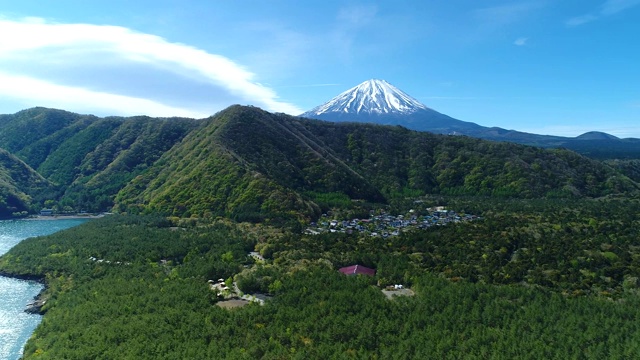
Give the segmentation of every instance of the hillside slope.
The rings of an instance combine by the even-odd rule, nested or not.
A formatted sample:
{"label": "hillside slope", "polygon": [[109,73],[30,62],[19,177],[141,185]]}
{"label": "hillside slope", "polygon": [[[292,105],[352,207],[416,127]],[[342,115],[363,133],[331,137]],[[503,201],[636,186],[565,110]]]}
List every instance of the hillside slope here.
{"label": "hillside slope", "polygon": [[189,132],[200,124],[197,120],[177,118],[152,118],[144,116],[125,118],[118,117],[100,118],[92,116],[75,114],[60,110],[41,108],[33,108],[11,115],[1,115],[0,120],[0,147],[10,148],[12,153],[36,170],[44,177],[56,185],[57,191],[50,194],[48,199],[57,203],[59,209],[68,208],[91,211],[108,210],[113,204],[113,197],[127,183],[155,161]]}
{"label": "hillside slope", "polygon": [[119,210],[133,212],[157,212],[178,216],[228,216],[244,219],[275,219],[285,217],[315,217],[319,211],[313,195],[319,193],[339,193],[349,198],[377,202],[399,196],[431,193],[477,195],[530,198],[541,197],[596,197],[639,189],[637,184],[610,167],[567,150],[548,150],[516,144],[494,142],[464,137],[438,135],[411,131],[401,127],[325,122],[269,113],[253,107],[233,106],[217,114],[164,155],[157,163],[131,182],[117,195],[116,202]]}
{"label": "hillside slope", "polygon": [[[333,160],[329,160],[307,143],[279,126],[276,119],[280,117],[255,108],[233,106],[208,119],[205,125],[192,133],[180,144],[169,151],[150,169],[127,185],[116,197],[117,208],[122,211],[137,212],[160,212],[168,215],[209,217],[218,216],[228,216],[238,220],[285,220],[318,215],[320,209],[295,190],[304,190],[304,176],[300,171],[300,167],[304,168],[317,166],[320,174],[345,177],[349,169]],[[329,191],[339,184],[327,179],[323,182],[314,178],[311,187]],[[364,186],[369,191],[376,193],[372,186]],[[315,146],[322,151],[323,147]]]}
{"label": "hillside slope", "polygon": [[503,142],[496,142],[467,137],[438,135],[411,131],[400,127],[386,127],[337,123],[331,124],[308,121],[305,125],[313,132],[323,132],[328,134],[322,138],[332,149],[346,159],[387,194],[407,188],[432,193],[507,196],[526,198],[557,196],[584,196],[595,197],[637,189],[637,184],[606,165],[568,150],[556,149],[547,149]]}
{"label": "hillside slope", "polygon": [[[85,116],[61,110],[38,107],[21,111],[15,114],[9,115],[0,115],[0,147],[14,154],[24,150],[27,152],[33,151],[39,153],[39,151],[33,150],[26,150],[34,145],[43,139],[54,137],[50,140],[55,144],[60,136],[71,130],[72,134],[77,127],[73,124],[87,123],[80,120],[95,118],[91,116]],[[38,161],[42,157],[37,157],[38,160],[24,159],[28,164],[34,168],[38,166],[34,161]],[[58,136],[53,136],[56,132]]]}
{"label": "hillside slope", "polygon": [[34,196],[36,197],[41,196],[49,189],[51,184],[45,179],[23,162],[3,149],[0,149],[0,218],[6,218],[11,217],[13,213],[17,213],[29,211]]}
{"label": "hillside slope", "polygon": [[[17,194],[14,199],[32,198],[41,208],[46,200],[60,210],[105,211],[114,207],[118,211],[138,213],[156,212],[179,217],[230,217],[237,220],[262,221],[285,221],[315,218],[328,207],[327,196],[347,204],[352,200],[382,203],[394,198],[427,194],[475,195],[528,198],[545,197],[595,197],[637,190],[637,184],[613,168],[567,150],[549,150],[514,144],[412,131],[402,127],[349,123],[333,123],[269,113],[254,107],[233,106],[205,120],[151,118],[142,116],[127,118],[98,118],[42,108],[38,108],[0,117],[0,145],[12,148],[16,155],[54,185],[39,187],[12,175],[5,176],[6,194]],[[32,202],[15,202],[15,209],[26,209]]]}

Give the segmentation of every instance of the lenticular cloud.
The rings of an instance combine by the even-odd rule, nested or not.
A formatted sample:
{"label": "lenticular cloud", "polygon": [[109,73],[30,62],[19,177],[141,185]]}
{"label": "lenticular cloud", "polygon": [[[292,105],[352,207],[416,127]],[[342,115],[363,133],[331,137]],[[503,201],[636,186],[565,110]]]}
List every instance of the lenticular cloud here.
{"label": "lenticular cloud", "polygon": [[[233,103],[248,103],[273,111],[295,114],[302,112],[293,105],[279,101],[274,91],[253,81],[254,74],[225,57],[183,44],[170,42],[158,36],[136,32],[124,27],[83,24],[59,24],[47,22],[41,19],[30,18],[19,21],[0,20],[0,77],[14,83],[0,86],[0,93],[5,97],[19,99],[22,103],[35,102],[32,106],[70,106],[69,110],[74,110],[74,97],[78,98],[77,105],[89,110],[93,102],[100,110],[109,107],[116,113],[181,116],[207,115]],[[153,98],[158,89],[145,89],[145,83],[129,82],[126,75],[134,66],[137,71],[148,71],[155,78],[166,76],[172,79],[172,84],[162,91],[165,95],[173,88],[182,89],[171,96]],[[101,85],[101,72],[102,68],[109,68],[111,78],[121,70],[120,88],[114,87],[105,90]],[[210,101],[194,101],[189,87],[199,92],[203,100],[202,92],[211,92]],[[12,85],[16,88],[24,87],[28,83],[45,85],[31,91],[11,91]],[[70,96],[64,101],[60,101],[66,92]],[[154,81],[154,86],[162,86],[162,82]],[[80,70],[84,71],[84,76],[77,75]],[[172,113],[156,114],[160,111]]]}

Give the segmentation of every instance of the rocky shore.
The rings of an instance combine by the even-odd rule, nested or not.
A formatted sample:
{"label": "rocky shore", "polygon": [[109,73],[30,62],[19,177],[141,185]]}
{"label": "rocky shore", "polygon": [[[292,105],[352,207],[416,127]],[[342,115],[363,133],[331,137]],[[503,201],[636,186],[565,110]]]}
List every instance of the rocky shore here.
{"label": "rocky shore", "polygon": [[50,215],[52,216],[34,215],[27,217],[20,219],[22,220],[37,220],[41,221],[56,220],[60,220],[83,219],[96,219],[101,218],[105,216],[105,214],[91,215],[88,214],[84,215]]}
{"label": "rocky shore", "polygon": [[27,305],[24,311],[27,313],[32,314],[44,315],[44,311],[42,309],[45,304],[46,304],[46,300],[43,295],[44,290],[38,294],[34,299],[34,301],[28,304]]}
{"label": "rocky shore", "polygon": [[38,282],[44,285],[44,278],[45,277],[36,275],[28,274],[17,274],[0,271],[0,276],[10,278],[21,280],[33,281]]}
{"label": "rocky shore", "polygon": [[0,271],[0,276],[10,278],[21,280],[32,281],[38,282],[44,286],[42,290],[39,294],[34,297],[32,302],[28,303],[24,311],[30,314],[36,314],[43,315],[42,307],[44,306],[47,300],[44,294],[46,287],[43,277],[34,275],[22,274],[14,274]]}

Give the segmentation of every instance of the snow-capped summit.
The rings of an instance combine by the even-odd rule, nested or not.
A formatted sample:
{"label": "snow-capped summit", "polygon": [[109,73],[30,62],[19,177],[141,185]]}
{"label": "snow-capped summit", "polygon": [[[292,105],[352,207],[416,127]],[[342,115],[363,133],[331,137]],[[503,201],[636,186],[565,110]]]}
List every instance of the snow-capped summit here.
{"label": "snow-capped summit", "polygon": [[373,79],[364,82],[340,94],[324,104],[316,107],[311,110],[300,115],[304,117],[337,122],[355,122],[372,123],[384,125],[400,125],[413,130],[428,131],[449,134],[453,132],[467,134],[482,127],[478,125],[454,119],[429,108],[404,92],[384,80]]}
{"label": "snow-capped summit", "polygon": [[381,115],[388,114],[411,114],[421,110],[427,110],[428,108],[415,99],[389,83],[385,80],[371,79],[360,84],[340,94],[324,104],[317,107],[301,115],[307,117],[314,117],[319,115],[332,113],[351,114],[377,114]]}
{"label": "snow-capped summit", "polygon": [[428,107],[384,80],[373,79],[364,82],[340,94],[329,101],[299,116],[303,117],[334,122],[365,123],[383,125],[401,126],[407,129],[441,134],[470,136],[484,139],[519,143],[536,146],[551,147],[563,146],[569,148],[590,149],[589,151],[617,141],[624,141],[612,135],[598,132],[589,132],[575,138],[533,134],[496,127],[485,127],[472,122],[462,121],[441,113]]}

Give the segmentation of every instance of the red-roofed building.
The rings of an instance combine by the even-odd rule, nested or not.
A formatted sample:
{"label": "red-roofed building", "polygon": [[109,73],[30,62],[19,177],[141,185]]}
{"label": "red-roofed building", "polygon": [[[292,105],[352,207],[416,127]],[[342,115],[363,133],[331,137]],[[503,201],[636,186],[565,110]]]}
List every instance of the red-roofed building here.
{"label": "red-roofed building", "polygon": [[347,275],[355,275],[360,274],[370,276],[374,276],[376,272],[376,270],[362,266],[363,265],[351,265],[353,266],[344,267],[339,269],[340,272]]}

